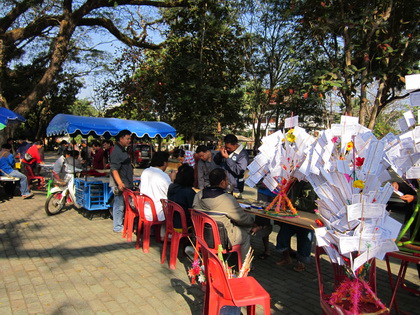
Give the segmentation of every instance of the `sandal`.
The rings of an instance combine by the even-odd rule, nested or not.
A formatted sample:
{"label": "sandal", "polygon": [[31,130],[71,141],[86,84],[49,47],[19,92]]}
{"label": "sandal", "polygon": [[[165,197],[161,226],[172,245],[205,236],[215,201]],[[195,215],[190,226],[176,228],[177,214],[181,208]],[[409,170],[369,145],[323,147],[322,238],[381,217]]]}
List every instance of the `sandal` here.
{"label": "sandal", "polygon": [[31,193],[27,195],[23,195],[22,198],[24,199],[28,199],[34,196],[34,195],[35,194]]}
{"label": "sandal", "polygon": [[262,254],[258,256],[260,258],[258,259],[264,260],[270,257],[270,254],[262,253],[264,254]]}
{"label": "sandal", "polygon": [[281,266],[283,266],[287,265],[292,264],[292,259],[289,257],[285,257],[276,262],[276,265]]}
{"label": "sandal", "polygon": [[305,267],[304,263],[298,261],[296,266],[293,267],[293,269],[297,272],[301,272],[305,271]]}

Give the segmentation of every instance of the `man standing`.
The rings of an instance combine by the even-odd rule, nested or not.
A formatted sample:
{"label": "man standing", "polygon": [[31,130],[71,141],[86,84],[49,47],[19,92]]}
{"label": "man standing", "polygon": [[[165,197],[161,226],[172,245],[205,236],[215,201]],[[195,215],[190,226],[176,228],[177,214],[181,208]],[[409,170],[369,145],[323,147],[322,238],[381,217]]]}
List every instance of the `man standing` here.
{"label": "man standing", "polygon": [[249,159],[247,151],[244,149],[243,145],[238,145],[238,140],[236,136],[232,134],[225,135],[224,141],[225,145],[215,157],[214,160],[216,164],[224,168],[227,172],[228,176],[229,184],[233,190],[234,197],[239,199],[242,198],[242,193],[244,189],[244,174],[248,165]]}
{"label": "man standing", "polygon": [[[310,256],[314,237],[314,233],[312,230],[281,222],[280,225],[280,230],[277,236],[277,241],[276,250],[282,254],[282,258],[275,264],[282,266],[292,264],[292,259],[290,253],[292,252],[290,247],[291,237],[296,234],[297,240],[297,251],[296,255],[297,263],[293,269],[298,272],[301,272],[305,270],[305,264],[310,263]],[[290,188],[287,194],[289,198],[297,210],[299,211],[313,212],[316,207],[316,202],[317,196],[309,182],[301,181],[299,182],[295,182]]]}
{"label": "man standing", "polygon": [[91,144],[91,152],[92,168],[100,170],[103,170],[104,168],[104,151],[98,141],[93,141]]}
{"label": "man standing", "polygon": [[23,174],[18,171],[13,169],[15,162],[13,156],[11,152],[12,148],[11,145],[6,143],[2,145],[2,149],[0,152],[0,175],[3,171],[7,176],[16,177],[20,179],[20,189],[23,199],[27,199],[32,197],[35,195],[29,191],[27,177]]}
{"label": "man standing", "polygon": [[207,146],[203,145],[199,145],[196,150],[196,154],[199,158],[197,165],[197,188],[201,190],[210,185],[209,179],[209,175],[212,170],[218,167],[214,161],[214,157],[216,152],[209,150]]}
{"label": "man standing", "polygon": [[123,231],[124,203],[124,199],[122,193],[125,189],[133,189],[133,169],[130,157],[127,151],[127,148],[131,141],[131,132],[128,130],[121,130],[116,137],[117,142],[111,154],[111,163],[110,167],[111,171],[111,181],[110,186],[113,187],[114,194],[113,211],[113,231],[118,233]]}
{"label": "man standing", "polygon": [[91,164],[90,151],[91,151],[89,147],[88,146],[87,141],[86,139],[82,139],[81,142],[80,147],[81,145],[80,154],[82,160],[82,164],[86,167],[90,166]]}
{"label": "man standing", "polygon": [[228,237],[232,245],[240,244],[242,259],[246,256],[250,247],[250,235],[249,233],[253,225],[254,217],[243,210],[235,198],[225,191],[228,185],[228,179],[224,169],[216,168],[209,173],[210,186],[197,193],[194,199],[193,206],[194,209],[198,209],[208,213],[215,220],[223,223],[227,231]]}
{"label": "man standing", "polygon": [[[164,151],[159,151],[154,154],[151,160],[150,167],[146,169],[142,172],[140,186],[140,192],[146,195],[152,199],[154,203],[159,222],[165,220],[165,217],[160,199],[167,199],[167,194],[169,186],[176,176],[176,172],[171,172],[171,176],[164,172],[168,165],[169,154]],[[150,207],[147,203],[144,210],[146,220],[152,221],[153,219]]]}
{"label": "man standing", "polygon": [[104,164],[105,168],[109,169],[110,165],[110,155],[114,147],[112,140],[104,140],[103,144],[102,144],[104,152]]}

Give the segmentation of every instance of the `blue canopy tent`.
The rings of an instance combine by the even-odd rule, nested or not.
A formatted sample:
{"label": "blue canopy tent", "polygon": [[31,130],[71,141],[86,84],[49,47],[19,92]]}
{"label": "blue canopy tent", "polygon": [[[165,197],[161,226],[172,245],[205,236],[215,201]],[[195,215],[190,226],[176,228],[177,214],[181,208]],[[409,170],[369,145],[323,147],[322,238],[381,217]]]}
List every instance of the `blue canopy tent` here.
{"label": "blue canopy tent", "polygon": [[26,120],[24,117],[4,107],[0,107],[0,130],[4,129],[8,123],[14,123],[25,122]]}
{"label": "blue canopy tent", "polygon": [[159,136],[164,139],[169,136],[176,137],[176,130],[168,124],[163,122],[145,121],[138,121],[113,118],[108,118],[88,117],[63,114],[58,114],[52,119],[47,128],[47,136],[57,136],[67,134],[75,136],[80,134],[84,136],[103,136],[107,138],[117,135],[121,130],[127,129],[133,133],[136,137],[141,138],[145,136],[152,138]]}

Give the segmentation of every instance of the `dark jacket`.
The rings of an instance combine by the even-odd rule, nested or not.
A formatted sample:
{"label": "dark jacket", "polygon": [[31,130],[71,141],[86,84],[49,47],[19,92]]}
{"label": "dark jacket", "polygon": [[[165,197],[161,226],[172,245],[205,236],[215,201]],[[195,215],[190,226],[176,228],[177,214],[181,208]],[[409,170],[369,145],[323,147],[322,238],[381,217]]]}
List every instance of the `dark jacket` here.
{"label": "dark jacket", "polygon": [[[196,193],[191,187],[180,185],[176,183],[173,183],[169,185],[167,196],[168,200],[175,202],[181,206],[184,210],[186,218],[187,226],[192,226],[191,216],[188,209],[192,207],[194,198]],[[174,221],[173,223],[175,228],[182,228],[181,220],[179,215],[176,212],[174,216]]]}
{"label": "dark jacket", "polygon": [[193,203],[194,209],[202,210],[206,212],[215,220],[223,223],[227,231],[229,239],[232,245],[239,244],[247,237],[248,233],[254,222],[254,216],[244,211],[236,199],[231,195],[227,193],[222,189],[218,187],[208,187],[197,193]]}
{"label": "dark jacket", "polygon": [[249,157],[247,152],[243,146],[241,145],[237,150],[230,154],[228,158],[223,158],[219,152],[214,156],[214,162],[219,165],[227,171],[228,175],[228,181],[233,187],[233,192],[243,192],[244,188],[244,175],[248,165],[249,161]]}
{"label": "dark jacket", "polygon": [[310,183],[305,181],[295,181],[290,188],[287,195],[295,207],[299,211],[312,212],[317,208],[316,204],[317,196]]}

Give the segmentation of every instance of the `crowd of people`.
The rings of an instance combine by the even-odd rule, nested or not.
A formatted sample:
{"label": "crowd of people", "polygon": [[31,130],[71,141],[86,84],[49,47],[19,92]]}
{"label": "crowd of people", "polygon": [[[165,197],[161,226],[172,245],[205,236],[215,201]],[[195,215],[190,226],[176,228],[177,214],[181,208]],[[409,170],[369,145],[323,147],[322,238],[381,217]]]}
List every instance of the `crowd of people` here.
{"label": "crowd of people", "polygon": [[[217,151],[200,144],[194,152],[177,148],[173,152],[161,151],[155,152],[152,156],[149,167],[143,170],[140,181],[139,191],[153,200],[159,221],[165,220],[161,199],[166,199],[176,202],[184,209],[188,228],[193,229],[189,209],[194,208],[205,212],[224,225],[231,245],[241,244],[242,258],[246,255],[251,245],[251,236],[262,238],[265,251],[259,255],[259,259],[267,259],[270,255],[268,238],[273,229],[270,220],[254,216],[244,211],[239,202],[244,190],[244,177],[249,161],[248,154],[243,145],[239,144],[236,135],[230,134],[224,137],[224,145]],[[124,199],[122,194],[125,189],[134,189],[132,158],[130,154],[131,134],[130,130],[122,130],[116,137],[116,141],[105,140],[101,143],[95,140],[88,144],[84,139],[79,145],[74,140],[69,143],[65,139],[59,143],[58,157],[53,166],[53,173],[56,178],[63,180],[69,169],[89,169],[89,175],[105,175],[101,171],[110,169],[110,185],[114,192],[113,211],[113,231],[119,233],[123,230],[124,209]],[[20,190],[23,199],[33,198],[33,194],[28,185],[27,172],[38,174],[44,159],[43,142],[37,141],[31,143],[24,141],[14,142],[10,140],[1,146],[0,157],[0,175],[18,178]],[[294,270],[300,272],[305,270],[305,265],[309,262],[314,235],[313,231],[284,223],[278,223],[280,228],[277,238],[276,250],[282,257],[275,263],[280,266],[293,264],[292,258],[296,258]],[[295,181],[288,191],[289,198],[297,210],[314,212],[316,195],[310,184],[304,181]],[[403,206],[408,219],[411,215],[417,196],[411,185],[393,183],[395,189],[405,192],[401,199],[406,202],[396,206]],[[182,164],[176,171],[166,172],[170,155]],[[297,238],[297,251],[291,249],[291,238],[295,234]],[[147,204],[144,210],[146,219],[152,220],[151,210]],[[174,228],[181,228],[180,217],[174,216]],[[21,163],[20,171],[15,168],[16,161]]]}
{"label": "crowd of people", "polygon": [[[161,199],[166,199],[177,202],[184,210],[188,228],[192,229],[192,224],[189,209],[194,208],[205,212],[224,225],[231,246],[240,244],[242,257],[245,257],[251,245],[251,236],[262,238],[265,251],[258,256],[262,259],[267,259],[270,255],[268,238],[273,229],[270,220],[262,220],[244,211],[239,202],[244,190],[244,177],[249,161],[248,154],[243,145],[239,144],[236,135],[230,134],[224,137],[224,145],[218,151],[212,150],[204,145],[199,145],[194,152],[180,149],[175,149],[172,153],[172,158],[177,159],[181,164],[177,171],[166,172],[170,154],[164,151],[159,151],[153,154],[150,166],[143,171],[140,180],[140,192],[150,197],[153,201],[159,220],[164,220],[164,213],[162,208]],[[127,151],[131,140],[130,131],[124,130],[116,138],[116,148],[111,154],[111,183],[115,196],[113,208],[113,231],[119,233],[123,230],[124,208],[124,200],[121,193],[127,188],[133,189],[133,167],[130,162],[130,157]],[[279,265],[292,264],[290,254],[297,257],[296,271],[303,271],[310,255],[313,237],[313,231],[305,229],[298,229],[287,224],[282,224],[277,239],[277,249],[282,255]],[[299,210],[310,211],[314,209],[315,194],[309,192],[296,184],[291,190],[291,198]],[[295,233],[298,239],[297,252],[292,251],[290,244],[291,238]],[[144,210],[146,219],[152,220],[151,211],[147,205]],[[173,223],[175,228],[181,228],[180,218],[175,216]]]}
{"label": "crowd of people", "polygon": [[[22,140],[15,141],[9,138],[1,147],[0,156],[0,175],[18,179],[21,195],[23,199],[31,199],[34,195],[29,186],[28,177],[33,176],[39,176],[44,162],[44,143],[38,140],[33,142]],[[70,143],[63,139],[59,144],[57,152],[59,156],[53,166],[53,173],[56,179],[64,179],[66,171],[74,167],[78,169],[85,169],[90,168],[88,174],[94,175],[98,175],[98,170],[110,169],[110,154],[113,149],[113,142],[110,140],[104,140],[101,144],[97,141],[92,141],[88,146],[87,141],[83,140],[78,145],[73,139]],[[10,181],[4,184],[6,191],[11,198],[14,194],[14,183]],[[100,176],[105,174],[99,173]]]}

